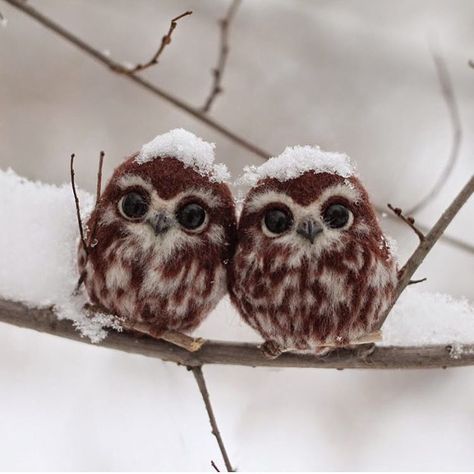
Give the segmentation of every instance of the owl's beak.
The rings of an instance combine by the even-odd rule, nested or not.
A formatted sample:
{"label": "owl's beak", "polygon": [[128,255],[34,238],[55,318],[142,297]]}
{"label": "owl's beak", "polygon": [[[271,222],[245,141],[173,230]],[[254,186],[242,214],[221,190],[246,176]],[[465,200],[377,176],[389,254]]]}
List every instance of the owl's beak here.
{"label": "owl's beak", "polygon": [[307,218],[300,223],[297,228],[297,233],[308,240],[313,244],[316,236],[323,231],[322,225],[316,221],[310,218]]}
{"label": "owl's beak", "polygon": [[162,234],[168,230],[171,227],[173,220],[169,215],[163,212],[159,212],[149,219],[149,223],[153,229],[156,235]]}

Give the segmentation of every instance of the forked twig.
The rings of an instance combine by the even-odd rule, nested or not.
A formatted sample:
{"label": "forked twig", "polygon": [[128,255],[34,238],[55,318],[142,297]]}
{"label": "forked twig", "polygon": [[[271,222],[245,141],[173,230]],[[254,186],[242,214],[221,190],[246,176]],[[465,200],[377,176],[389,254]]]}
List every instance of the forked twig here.
{"label": "forked twig", "polygon": [[421,240],[418,246],[401,270],[398,283],[396,288],[394,297],[391,304],[384,313],[381,318],[377,327],[379,330],[381,328],[388,316],[395,303],[409,283],[413,275],[428,254],[439,239],[447,227],[462,207],[468,200],[474,192],[474,174],[443,213],[427,235]]}
{"label": "forked twig", "polygon": [[195,378],[198,386],[208,414],[213,436],[215,436],[224,461],[226,468],[227,472],[233,472],[233,469],[219,430],[213,410],[202,369],[201,365],[187,368],[192,371]]}
{"label": "forked twig", "polygon": [[172,19],[170,25],[168,32],[162,37],[161,43],[156,53],[152,56],[150,60],[142,64],[138,64],[134,67],[131,68],[119,67],[117,71],[122,73],[133,74],[146,69],[158,63],[158,60],[161,55],[166,47],[171,43],[172,39],[172,34],[176,27],[179,20],[184,17],[192,14],[192,11],[187,11]]}
{"label": "forked twig", "polygon": [[390,203],[386,205],[389,209],[393,211],[396,216],[397,216],[411,228],[416,234],[422,243],[425,239],[425,235],[418,228],[415,224],[415,220],[414,218],[409,216],[405,216],[400,208],[394,208]]}
{"label": "forked twig", "polygon": [[80,205],[78,195],[76,190],[75,181],[74,162],[75,154],[71,154],[70,163],[70,170],[71,184],[74,197],[75,200],[76,214],[79,228],[80,236],[83,246],[87,256],[89,255],[89,249],[85,239],[83,228],[82,220],[80,210]]}
{"label": "forked twig", "polygon": [[212,69],[213,83],[209,94],[202,109],[203,113],[207,113],[210,109],[215,99],[223,90],[221,85],[224,71],[229,51],[229,27],[234,17],[241,2],[241,0],[233,0],[225,16],[219,20],[220,30],[220,47],[218,59],[216,67]]}
{"label": "forked twig", "polygon": [[419,211],[427,205],[434,197],[438,195],[453,170],[458,158],[462,139],[462,126],[458,107],[451,78],[444,59],[440,54],[433,50],[431,52],[435,66],[438,79],[440,84],[442,95],[448,109],[452,130],[452,142],[446,165],[441,174],[427,195],[420,200],[417,204],[406,212],[411,215]]}

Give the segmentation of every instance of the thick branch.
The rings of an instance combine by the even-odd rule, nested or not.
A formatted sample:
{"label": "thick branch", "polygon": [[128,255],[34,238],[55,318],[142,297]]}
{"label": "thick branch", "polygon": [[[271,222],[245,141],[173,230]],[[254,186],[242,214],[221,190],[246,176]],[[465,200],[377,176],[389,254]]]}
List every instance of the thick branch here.
{"label": "thick branch", "polygon": [[[286,353],[273,360],[266,358],[262,353],[257,344],[214,341],[207,341],[199,351],[192,353],[164,341],[157,341],[149,337],[140,337],[124,332],[111,331],[106,339],[95,346],[115,349],[130,353],[139,354],[191,367],[201,366],[207,364],[234,365],[252,367],[287,367],[310,368],[363,369],[391,369],[438,368],[468,366],[474,365],[474,344],[454,347],[448,345],[376,347],[373,353],[365,357],[356,357],[352,351],[341,349],[322,357],[305,354]],[[84,343],[92,344],[88,339],[81,336],[70,321],[58,319],[52,309],[31,309],[20,303],[0,300],[0,321],[9,324],[30,329]]]}
{"label": "thick branch", "polygon": [[150,82],[135,74],[122,74],[124,67],[67,30],[44,15],[27,3],[20,0],[3,0],[22,11],[40,23],[48,29],[54,32],[79,49],[116,73],[142,87],[157,96],[163,99],[207,125],[230,140],[251,152],[265,159],[272,155],[264,150],[228,129],[216,121],[208,117],[198,109],[194,107]]}
{"label": "thick branch", "polygon": [[223,458],[226,469],[229,473],[234,471],[221,436],[213,410],[201,365],[188,368],[192,371],[198,386],[208,414],[212,432],[216,439]]}
{"label": "thick branch", "polygon": [[229,27],[233,19],[240,4],[241,0],[232,0],[232,1],[225,17],[219,20],[220,30],[221,35],[219,55],[216,67],[212,70],[213,78],[212,86],[208,97],[203,107],[203,112],[208,112],[217,96],[222,92],[222,88],[221,84],[226,63],[229,51]]}
{"label": "thick branch", "polygon": [[408,285],[413,275],[430,251],[440,238],[449,224],[474,192],[474,174],[469,180],[450,205],[444,212],[430,231],[420,242],[417,248],[402,269],[398,284],[396,289],[394,298],[391,305],[384,314],[381,319],[378,328],[381,328],[398,298]]}

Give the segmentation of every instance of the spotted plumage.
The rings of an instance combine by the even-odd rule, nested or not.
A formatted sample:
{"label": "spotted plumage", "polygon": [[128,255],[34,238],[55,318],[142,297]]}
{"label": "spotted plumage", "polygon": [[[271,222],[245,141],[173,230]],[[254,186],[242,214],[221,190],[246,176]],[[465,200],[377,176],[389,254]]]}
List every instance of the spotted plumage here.
{"label": "spotted plumage", "polygon": [[317,351],[321,345],[344,345],[372,331],[392,297],[397,278],[396,262],[390,252],[365,189],[355,176],[342,176],[335,173],[310,170],[288,180],[268,177],[259,180],[246,196],[238,227],[238,242],[234,259],[229,270],[229,288],[232,300],[244,320],[260,333],[264,340],[280,348]]}
{"label": "spotted plumage", "polygon": [[171,156],[157,157],[141,163],[135,154],[116,169],[87,224],[90,245],[88,257],[81,244],[79,251],[79,271],[84,273],[84,284],[91,302],[124,319],[129,328],[137,321],[151,324],[155,334],[169,330],[187,332],[196,328],[226,292],[226,265],[232,254],[236,223],[233,200],[228,186]]}

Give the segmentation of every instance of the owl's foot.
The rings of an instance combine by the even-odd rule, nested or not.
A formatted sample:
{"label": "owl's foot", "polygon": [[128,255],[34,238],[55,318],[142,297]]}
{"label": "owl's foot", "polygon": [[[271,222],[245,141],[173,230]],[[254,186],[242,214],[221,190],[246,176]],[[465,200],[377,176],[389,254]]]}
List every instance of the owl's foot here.
{"label": "owl's foot", "polygon": [[354,346],[349,346],[348,349],[352,351],[355,356],[359,358],[364,359],[371,355],[375,350],[377,346],[373,343],[367,343],[365,344],[361,344]]}
{"label": "owl's foot", "polygon": [[179,332],[175,331],[166,331],[161,335],[161,339],[162,339],[175,345],[185,349],[190,352],[195,352],[201,349],[201,348],[206,341],[202,338],[195,338],[191,337]]}
{"label": "owl's foot", "polygon": [[268,340],[259,346],[260,349],[263,353],[265,357],[272,360],[277,358],[284,352],[284,348],[281,347],[277,342],[270,340]]}

